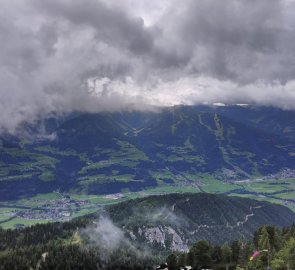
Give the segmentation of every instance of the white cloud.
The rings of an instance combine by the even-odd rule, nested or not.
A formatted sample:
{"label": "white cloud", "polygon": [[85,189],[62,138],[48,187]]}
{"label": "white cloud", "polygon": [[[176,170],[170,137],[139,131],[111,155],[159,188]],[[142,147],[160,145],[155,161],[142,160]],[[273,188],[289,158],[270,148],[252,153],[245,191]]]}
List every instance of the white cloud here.
{"label": "white cloud", "polygon": [[[170,106],[179,104],[248,103],[274,106],[287,109],[295,109],[294,85],[295,59],[293,45],[295,41],[294,14],[295,8],[294,1],[280,0],[259,0],[252,2],[241,0],[225,0],[221,2],[216,0],[185,0],[181,2],[174,0],[157,1],[131,0],[124,1],[106,0],[13,0],[0,2],[0,131],[14,132],[22,122],[33,122],[52,113],[56,114],[77,111],[97,112],[130,109],[150,110],[154,106]],[[90,78],[96,78],[96,86],[89,90],[87,86]]]}
{"label": "white cloud", "polygon": [[[166,81],[158,80],[157,82],[142,84],[135,83],[131,78],[127,78],[124,82],[120,80],[112,80],[105,78],[96,81],[96,85],[92,91],[92,95],[102,102],[116,98],[121,99],[121,103],[126,105],[131,104],[136,104],[140,99],[143,104],[157,107],[166,106],[208,104],[212,105],[239,104],[254,104],[278,107],[285,109],[295,109],[294,100],[295,102],[295,80],[290,81],[285,84],[275,81],[271,82],[259,81],[250,84],[240,85],[229,80],[225,81],[210,77],[200,76],[202,77],[184,77],[178,80],[172,81]],[[145,110],[150,107],[144,107]]]}

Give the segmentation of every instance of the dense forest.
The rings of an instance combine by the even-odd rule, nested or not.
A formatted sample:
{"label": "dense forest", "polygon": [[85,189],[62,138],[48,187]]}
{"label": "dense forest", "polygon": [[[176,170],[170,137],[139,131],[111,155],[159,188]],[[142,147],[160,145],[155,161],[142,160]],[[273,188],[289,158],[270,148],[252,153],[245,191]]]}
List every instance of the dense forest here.
{"label": "dense forest", "polygon": [[[144,241],[149,240],[152,236],[150,231],[158,232],[163,231],[161,238],[167,239],[173,230],[174,238],[171,244],[167,243],[163,244],[164,249],[169,249],[173,250],[173,246],[177,241],[175,236],[179,236],[186,245],[191,246],[196,242],[200,240],[206,240],[213,244],[218,245],[238,239],[249,239],[258,228],[266,224],[275,226],[281,228],[291,226],[295,219],[294,212],[287,208],[276,204],[237,197],[227,196],[219,194],[197,193],[198,194],[185,193],[183,194],[169,194],[158,196],[150,196],[126,201],[118,204],[110,205],[106,210],[112,221],[127,232],[132,232],[133,238]],[[148,237],[142,237],[144,233]]]}
{"label": "dense forest", "polygon": [[[256,231],[251,241],[239,240],[218,246],[203,240],[192,245],[188,252],[184,253],[177,252],[170,254],[166,252],[159,253],[156,248],[153,250],[126,243],[121,244],[111,250],[106,249],[104,242],[93,244],[80,232],[89,225],[90,220],[86,218],[82,218],[69,222],[38,225],[22,229],[8,230],[0,229],[0,269],[6,270],[19,269],[139,269],[155,269],[156,265],[166,261],[170,269],[177,269],[182,266],[190,265],[195,269],[250,269],[255,270],[266,269],[268,265],[274,270],[295,269],[295,225],[281,230],[272,226],[264,226]],[[249,260],[255,250],[261,253],[252,260]]]}
{"label": "dense forest", "polygon": [[155,264],[160,260],[157,255],[140,249],[140,247],[126,243],[121,243],[117,248],[115,247],[110,250],[102,245],[94,244],[89,241],[89,235],[84,234],[81,238],[80,236],[88,225],[89,227],[93,220],[88,217],[83,217],[70,222],[42,224],[20,229],[11,229],[5,230],[0,228],[0,270],[10,270],[15,269],[19,270],[26,269],[153,269]]}
{"label": "dense forest", "polygon": [[231,243],[226,243],[221,246],[214,246],[206,241],[199,241],[192,246],[188,253],[170,254],[166,260],[170,269],[178,269],[178,267],[185,265],[191,265],[195,269],[235,269],[239,270],[246,269],[257,270],[266,269],[269,267],[274,270],[295,269],[295,224],[289,228],[280,230],[272,226],[263,226],[256,231],[252,240],[247,242],[238,241],[238,240]]}

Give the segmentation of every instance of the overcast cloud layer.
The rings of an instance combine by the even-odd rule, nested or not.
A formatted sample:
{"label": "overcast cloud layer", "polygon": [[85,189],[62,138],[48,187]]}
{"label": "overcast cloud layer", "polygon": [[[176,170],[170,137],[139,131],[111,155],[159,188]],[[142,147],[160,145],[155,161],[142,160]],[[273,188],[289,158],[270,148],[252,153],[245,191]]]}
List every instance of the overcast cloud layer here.
{"label": "overcast cloud layer", "polygon": [[24,121],[33,121],[52,113],[65,113],[78,110],[93,112],[132,109],[148,110],[156,106],[169,106],[181,104],[246,103],[275,106],[287,109],[295,109],[295,2],[290,0],[181,0],[50,0],[11,0],[0,2],[0,131],[14,132],[17,126]]}

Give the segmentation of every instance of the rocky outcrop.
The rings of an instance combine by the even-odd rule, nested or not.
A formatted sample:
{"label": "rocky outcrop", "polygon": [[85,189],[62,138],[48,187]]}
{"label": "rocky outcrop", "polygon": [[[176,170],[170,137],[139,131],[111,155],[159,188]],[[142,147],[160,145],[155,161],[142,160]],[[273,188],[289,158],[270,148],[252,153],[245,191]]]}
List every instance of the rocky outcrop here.
{"label": "rocky outcrop", "polygon": [[156,227],[143,227],[138,229],[138,235],[145,238],[147,242],[151,244],[155,243],[160,244],[163,248],[168,249],[175,251],[187,251],[188,249],[187,243],[182,239],[181,234],[181,233],[176,231],[176,230],[169,226],[158,226]]}

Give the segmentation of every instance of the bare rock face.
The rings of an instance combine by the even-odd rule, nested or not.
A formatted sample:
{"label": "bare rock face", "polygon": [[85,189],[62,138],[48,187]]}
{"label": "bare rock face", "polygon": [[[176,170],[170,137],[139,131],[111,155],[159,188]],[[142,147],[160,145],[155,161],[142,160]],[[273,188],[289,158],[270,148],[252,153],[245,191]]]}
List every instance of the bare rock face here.
{"label": "bare rock face", "polygon": [[158,226],[160,227],[145,228],[143,233],[148,242],[153,243],[153,242],[160,243],[164,246],[165,246],[165,234],[162,229],[162,226]]}
{"label": "bare rock face", "polygon": [[171,250],[176,251],[188,251],[188,247],[186,243],[182,240],[181,236],[172,228],[171,227],[167,227],[168,233],[170,235],[172,235],[172,241],[170,246]]}
{"label": "bare rock face", "polygon": [[145,228],[147,227],[139,228],[138,230],[138,234],[146,239],[147,242],[151,244],[154,243],[160,244],[163,248],[172,250],[173,251],[187,251],[188,247],[185,241],[183,241],[181,236],[180,235],[176,230],[169,226],[156,226],[158,227],[153,227]]}

